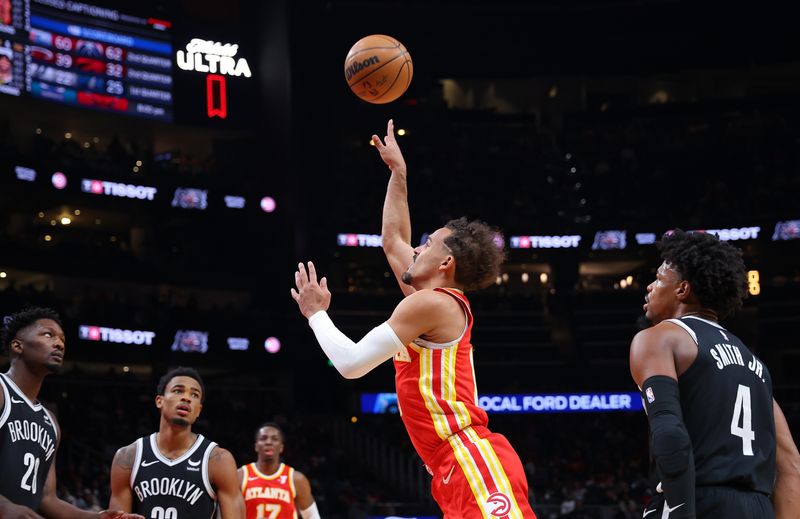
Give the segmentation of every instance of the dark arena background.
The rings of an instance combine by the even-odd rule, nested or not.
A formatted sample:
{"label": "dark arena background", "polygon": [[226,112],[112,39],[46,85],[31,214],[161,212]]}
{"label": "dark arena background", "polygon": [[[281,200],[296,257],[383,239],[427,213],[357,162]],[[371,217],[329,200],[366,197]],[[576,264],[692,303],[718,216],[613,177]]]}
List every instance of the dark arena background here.
{"label": "dark arena background", "polygon": [[[110,462],[117,448],[158,429],[155,381],[174,365],[194,366],[204,375],[209,394],[196,429],[232,451],[239,465],[253,461],[253,428],[269,419],[287,430],[285,461],[307,474],[323,518],[437,517],[428,477],[398,418],[390,362],[357,381],[344,380],[328,362],[289,294],[297,261],[314,260],[334,295],[330,315],[355,340],[386,319],[401,297],[380,246],[381,214],[388,173],[369,139],[393,117],[407,164],[414,245],[453,216],[480,218],[503,228],[509,258],[494,286],[471,297],[476,321],[473,339],[481,405],[489,411],[491,428],[507,436],[522,458],[539,518],[639,518],[648,499],[647,421],[628,368],[629,341],[648,324],[642,314],[642,299],[660,261],[654,242],[671,228],[712,232],[743,250],[751,286],[744,308],[723,324],[739,335],[771,368],[775,393],[796,436],[800,430],[800,349],[796,337],[800,316],[800,40],[788,17],[758,6],[705,7],[679,0],[463,1],[124,1],[0,0],[12,6],[0,25],[0,59],[10,62],[0,83],[0,316],[34,304],[59,310],[67,337],[65,368],[45,381],[41,398],[58,415],[64,435],[57,456],[59,495],[85,509],[108,506]],[[384,106],[365,103],[352,94],[344,79],[343,61],[352,43],[369,34],[391,34],[407,47],[414,61],[414,79],[403,97]],[[212,70],[203,51],[215,42],[222,57]]]}

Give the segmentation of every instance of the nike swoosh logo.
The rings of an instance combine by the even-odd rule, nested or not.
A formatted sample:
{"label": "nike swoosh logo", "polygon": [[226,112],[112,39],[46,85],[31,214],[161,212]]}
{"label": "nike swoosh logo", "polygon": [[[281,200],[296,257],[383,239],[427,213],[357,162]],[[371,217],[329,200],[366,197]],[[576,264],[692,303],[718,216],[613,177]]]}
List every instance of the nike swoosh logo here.
{"label": "nike swoosh logo", "polygon": [[674,511],[683,506],[686,503],[682,503],[674,507],[669,507],[667,503],[665,502],[664,508],[664,512],[662,515],[662,519],[666,519],[669,517],[670,513]]}
{"label": "nike swoosh logo", "polygon": [[442,478],[443,484],[448,485],[455,469],[455,464],[453,464],[450,471],[447,476]]}
{"label": "nike swoosh logo", "polygon": [[258,480],[261,478],[257,476],[255,477],[248,477],[248,481],[253,481]]}
{"label": "nike swoosh logo", "polygon": [[15,399],[12,395],[11,400],[12,403],[21,404],[25,402],[23,400],[19,400]]}
{"label": "nike swoosh logo", "polygon": [[645,510],[642,517],[644,517],[643,518],[652,513],[657,511],[657,509],[654,509],[650,510]]}
{"label": "nike swoosh logo", "polygon": [[142,467],[146,467],[152,465],[159,462],[156,460],[147,462],[143,461],[141,464]]}
{"label": "nike swoosh logo", "polygon": [[200,460],[196,461],[188,460],[188,464],[191,466],[195,467],[199,466],[201,462]]}

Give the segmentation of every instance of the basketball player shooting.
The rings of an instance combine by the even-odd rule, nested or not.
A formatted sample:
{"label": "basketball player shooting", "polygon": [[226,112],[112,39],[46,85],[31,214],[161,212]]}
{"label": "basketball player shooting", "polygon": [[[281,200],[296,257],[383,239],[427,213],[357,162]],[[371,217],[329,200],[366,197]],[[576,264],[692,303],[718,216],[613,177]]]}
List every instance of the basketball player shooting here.
{"label": "basketball player shooting", "polygon": [[432,494],[448,519],[497,517],[536,518],[528,501],[528,486],[519,457],[505,437],[489,430],[487,413],[478,405],[471,341],[473,318],[465,292],[485,287],[494,282],[504,259],[504,251],[494,243],[499,232],[484,223],[463,218],[451,221],[430,235],[425,244],[412,249],[410,217],[408,208],[405,161],[394,136],[393,123],[390,119],[384,143],[374,134],[372,139],[391,173],[384,204],[382,233],[384,252],[405,296],[388,319],[356,343],[339,331],[327,313],[331,298],[325,277],[318,282],[315,266],[299,264],[291,294],[309,323],[321,347],[338,371],[347,379],[359,378],[390,358],[394,358],[398,399],[401,415],[413,445],[432,476]]}

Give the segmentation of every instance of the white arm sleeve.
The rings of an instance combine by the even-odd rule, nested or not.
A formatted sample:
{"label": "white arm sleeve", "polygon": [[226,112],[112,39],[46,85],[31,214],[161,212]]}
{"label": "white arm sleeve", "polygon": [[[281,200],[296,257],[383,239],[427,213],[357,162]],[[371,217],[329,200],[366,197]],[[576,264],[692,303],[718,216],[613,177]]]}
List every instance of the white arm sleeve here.
{"label": "white arm sleeve", "polygon": [[305,519],[321,519],[315,502],[306,509],[300,511],[301,516]]}
{"label": "white arm sleeve", "polygon": [[360,378],[405,347],[387,321],[373,329],[356,344],[338,329],[325,311],[320,311],[309,317],[309,324],[324,352],[342,376],[349,379]]}

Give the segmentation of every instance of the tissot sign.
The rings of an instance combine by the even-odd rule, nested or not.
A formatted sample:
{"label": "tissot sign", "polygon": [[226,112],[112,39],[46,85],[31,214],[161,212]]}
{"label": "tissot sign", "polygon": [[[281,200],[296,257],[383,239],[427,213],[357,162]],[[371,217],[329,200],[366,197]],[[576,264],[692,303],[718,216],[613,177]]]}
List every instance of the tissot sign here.
{"label": "tissot sign", "polygon": [[237,55],[239,50],[239,44],[217,42],[198,38],[193,38],[185,45],[185,49],[178,50],[176,54],[176,62],[178,67],[183,70],[207,74],[206,79],[206,96],[207,114],[209,118],[218,117],[223,119],[227,117],[227,89],[226,76],[252,78],[252,72],[246,58]]}

